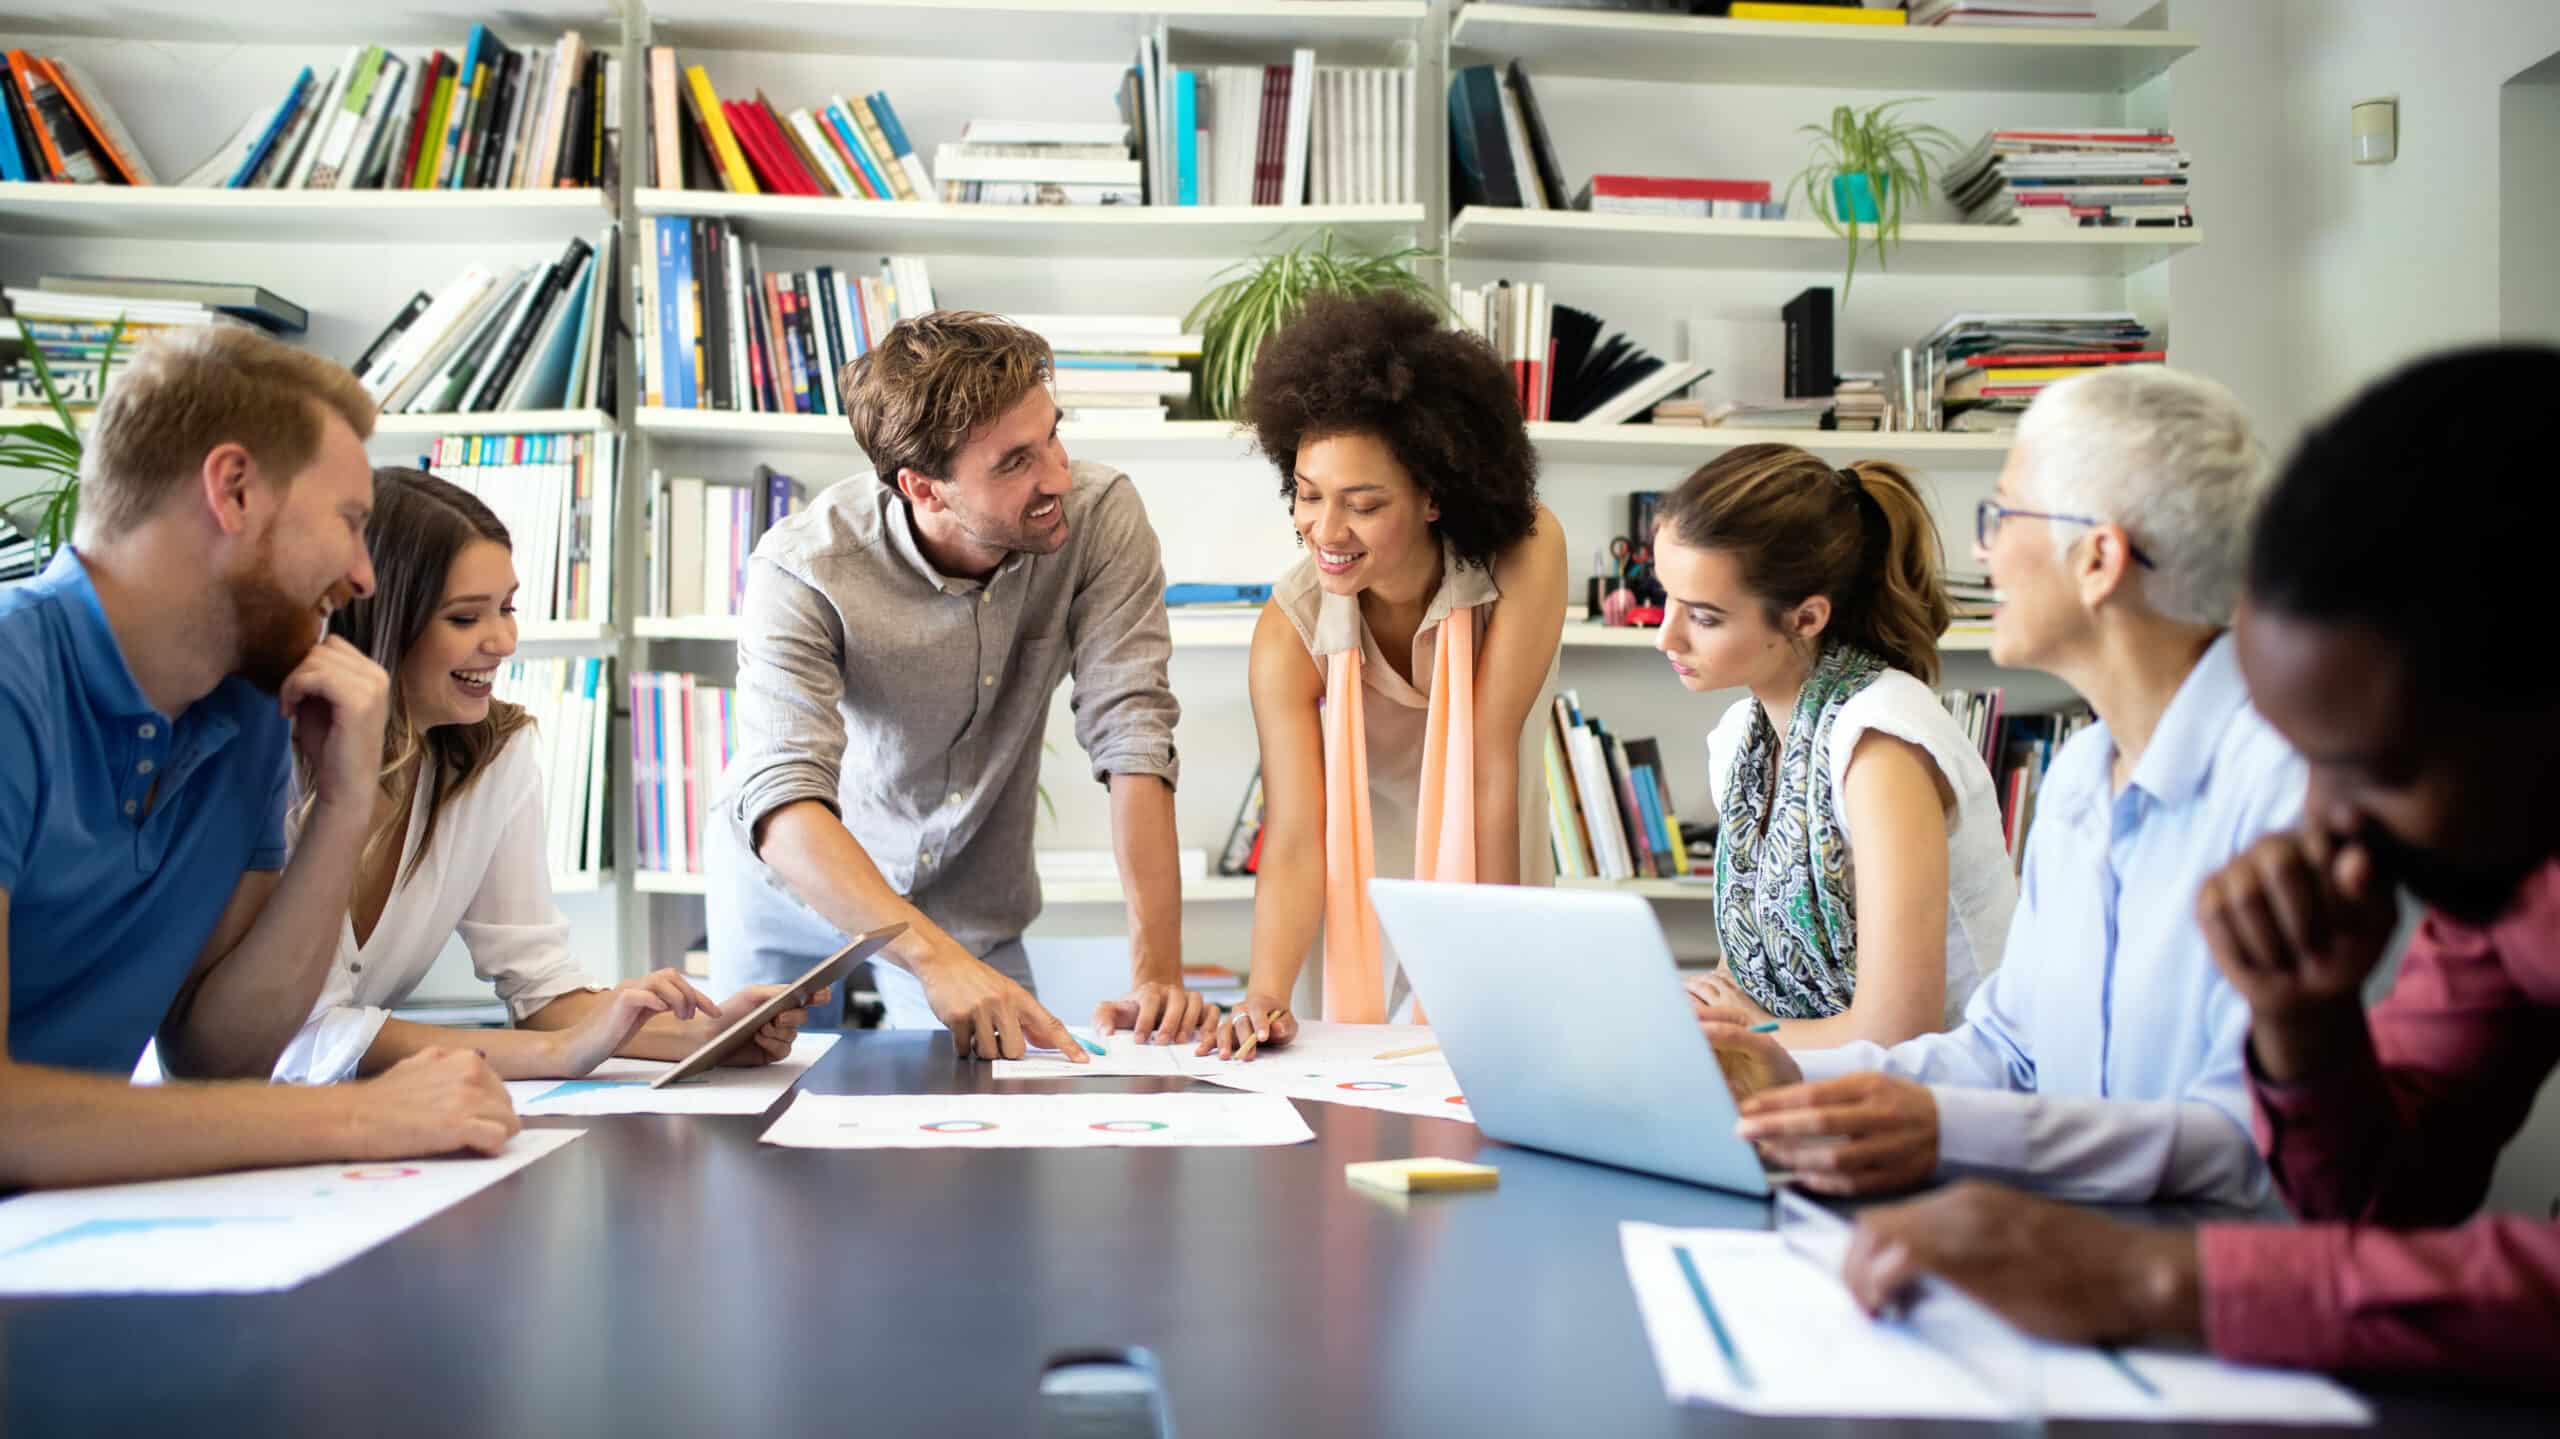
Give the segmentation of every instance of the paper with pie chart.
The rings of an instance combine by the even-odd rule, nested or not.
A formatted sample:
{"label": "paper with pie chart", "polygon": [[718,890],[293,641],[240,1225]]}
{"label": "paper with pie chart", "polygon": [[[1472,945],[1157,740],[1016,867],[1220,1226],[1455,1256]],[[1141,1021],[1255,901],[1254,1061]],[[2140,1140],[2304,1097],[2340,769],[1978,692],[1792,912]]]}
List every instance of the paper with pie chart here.
{"label": "paper with pie chart", "polygon": [[0,1295],[249,1293],[285,1290],[327,1272],[496,1183],[577,1138],[580,1129],[523,1130],[499,1156],[317,1165],[29,1194],[0,1204]]}
{"label": "paper with pie chart", "polygon": [[1113,1094],[1109,1093],[1019,1093],[952,1095],[817,1095],[803,1092],[762,1135],[763,1143],[800,1148],[882,1149],[1120,1148],[1280,1146],[1312,1141],[1315,1136],[1290,1102],[1278,1096],[1232,1093]]}
{"label": "paper with pie chart", "polygon": [[714,1068],[696,1079],[653,1090],[648,1083],[674,1066],[668,1062],[617,1058],[607,1060],[583,1078],[511,1081],[506,1086],[520,1117],[585,1117],[633,1114],[755,1115],[764,1113],[841,1038],[836,1032],[799,1034],[789,1058],[767,1065]]}

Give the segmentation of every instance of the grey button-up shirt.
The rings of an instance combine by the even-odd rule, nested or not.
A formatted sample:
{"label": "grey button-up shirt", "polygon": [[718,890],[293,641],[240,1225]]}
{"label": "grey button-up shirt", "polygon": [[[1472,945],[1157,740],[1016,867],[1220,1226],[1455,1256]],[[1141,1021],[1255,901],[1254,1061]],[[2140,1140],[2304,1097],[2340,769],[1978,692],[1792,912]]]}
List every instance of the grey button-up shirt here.
{"label": "grey button-up shirt", "polygon": [[733,842],[712,864],[733,934],[714,924],[714,947],[749,946],[767,962],[823,957],[824,930],[747,844],[765,815],[803,799],[829,804],[894,887],[978,955],[1018,937],[1041,909],[1032,852],[1043,733],[1052,694],[1071,675],[1075,733],[1100,782],[1117,773],[1178,778],[1173,732],[1179,711],[1167,678],[1170,643],[1159,545],[1132,482],[1109,467],[1078,461],[1064,504],[1069,536],[1055,555],[1015,555],[984,583],[943,576],[921,552],[904,498],[868,472],[842,482],[762,538],[750,563],[737,644],[737,752],[727,772],[722,813]]}

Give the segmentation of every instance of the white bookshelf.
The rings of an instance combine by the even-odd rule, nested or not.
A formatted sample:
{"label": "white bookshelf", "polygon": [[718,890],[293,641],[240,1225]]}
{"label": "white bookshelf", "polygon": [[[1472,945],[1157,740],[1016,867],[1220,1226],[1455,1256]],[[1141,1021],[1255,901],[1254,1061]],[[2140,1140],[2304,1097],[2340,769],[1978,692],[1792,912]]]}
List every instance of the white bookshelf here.
{"label": "white bookshelf", "polygon": [[1313,206],[1020,206],[770,195],[648,188],[635,195],[635,211],[640,217],[677,216],[730,221],[743,239],[798,249],[883,250],[905,253],[1045,257],[1225,258],[1286,247],[1327,228],[1366,248],[1379,251],[1415,241],[1429,221],[1424,205]]}
{"label": "white bookshelf", "polygon": [[652,0],[647,6],[655,37],[662,43],[739,50],[1081,63],[1125,62],[1133,57],[1139,35],[1161,23],[1183,44],[1219,47],[1271,47],[1322,38],[1330,53],[1365,62],[1387,58],[1412,41],[1431,8],[1421,0],[1107,0]]}
{"label": "white bookshelf", "polygon": [[[1846,240],[1818,221],[1715,219],[1467,206],[1452,221],[1448,240],[1452,259],[1494,259],[1577,264],[1764,271],[1838,271],[1845,260]],[[1905,222],[1881,267],[1876,262],[1871,234],[1862,234],[1858,275],[2018,277],[2022,276],[2126,277],[2203,243],[2200,228],[2086,228],[2027,225],[2003,226]]]}
{"label": "white bookshelf", "polygon": [[599,434],[616,432],[620,427],[615,417],[598,409],[503,411],[463,413],[387,414],[378,415],[374,430],[375,437],[428,438],[458,434],[572,433]]}
{"label": "white bookshelf", "polygon": [[1472,3],[1459,9],[1449,37],[1452,48],[1471,58],[1520,59],[1534,75],[1628,78],[1672,83],[1773,85],[1909,91],[2048,92],[2124,92],[2160,74],[2199,45],[2194,35],[2158,29],[2159,6],[2125,29],[1884,27],[1552,8],[1518,4]]}
{"label": "white bookshelf", "polygon": [[[1330,228],[1364,249],[1423,245],[1428,280],[1572,267],[1553,298],[1637,321],[1651,292],[1702,275],[1768,312],[1803,283],[1837,283],[1845,243],[1818,223],[1678,220],[1471,208],[1453,215],[1445,201],[1446,77],[1453,64],[1519,59],[1534,77],[1758,89],[1768,118],[1749,172],[1786,174],[1793,123],[1819,119],[1841,88],[1906,94],[2129,98],[2198,46],[2152,11],[2119,30],[1891,30],[1417,0],[516,0],[499,16],[427,3],[351,7],[336,0],[122,0],[0,19],[9,44],[180,46],[208,66],[260,51],[264,68],[333,64],[349,43],[452,49],[484,18],[520,48],[573,28],[624,60],[622,191],[250,192],[0,184],[0,249],[11,284],[97,250],[99,270],[232,268],[314,308],[313,346],[346,359],[407,296],[494,252],[520,263],[618,222],[629,241],[662,214],[725,219],[747,240],[849,262],[891,252],[926,255],[952,303],[1007,285],[1001,309],[1182,311],[1216,267]],[[927,153],[970,113],[1101,119],[1141,36],[1163,35],[1171,65],[1265,63],[1312,44],[1323,63],[1413,68],[1416,206],[1147,207],[1082,211],[762,196],[646,188],[643,45],[664,44],[712,68],[725,95],[768,84],[777,102],[805,103],[820,69],[849,93],[887,87]],[[641,616],[641,495],[649,473],[727,473],[774,454],[860,457],[843,419],[639,408],[624,359],[620,416],[591,411],[382,417],[378,454],[443,434],[546,431],[623,436],[611,615],[592,624],[524,626],[526,648],[613,653],[619,691],[632,673],[697,661],[696,645],[734,642],[735,620]],[[1530,427],[1578,574],[1625,489],[1655,487],[1725,448],[1766,441],[1800,444],[1833,461],[1883,457],[1927,474],[1994,471],[2010,447],[2005,435],[1717,430],[1541,424]],[[1855,287],[1860,311],[2018,281],[2060,309],[2165,281],[2202,232],[2037,230],[1909,223],[1887,269],[1862,254]],[[1248,462],[1257,499],[1269,477],[1232,424],[1180,421],[1146,426],[1068,425],[1070,451],[1131,468],[1147,484],[1197,483],[1208,505],[1149,503],[1167,543],[1251,523],[1234,504]],[[1186,831],[1201,835],[1190,794],[1213,793],[1220,839],[1244,776],[1227,750],[1251,613],[1174,613],[1187,727]],[[1709,722],[1650,702],[1648,655],[1652,632],[1570,624],[1568,673],[1641,731]],[[702,875],[638,872],[554,876],[563,893],[616,896],[626,963],[666,962],[652,930],[698,924]],[[118,106],[230,126],[250,107],[151,89],[108,67],[102,74]],[[1578,172],[1626,148],[1566,103],[1552,119]],[[619,854],[634,855],[627,730],[617,724],[610,779]],[[1053,886],[1051,905],[1104,923],[1118,885]],[[1190,881],[1186,897],[1230,921],[1250,880]],[[1708,898],[1711,885],[1638,880],[1613,887],[1667,902]],[[1941,647],[1987,668],[1987,636],[1959,630]],[[1070,843],[1092,843],[1088,816],[1069,804]]]}
{"label": "white bookshelf", "polygon": [[[636,415],[635,429],[660,441],[757,453],[782,449],[838,453],[860,462],[860,451],[845,417],[830,415],[788,415],[644,406]],[[1137,458],[1215,460],[1243,458],[1250,452],[1250,440],[1235,426],[1225,421],[1167,421],[1116,425],[1092,422],[1063,423],[1060,434],[1071,453],[1105,459]]]}
{"label": "white bookshelf", "polygon": [[405,191],[250,191],[0,182],[0,234],[191,243],[236,242],[283,243],[506,244],[588,238],[615,217],[610,197],[596,189]]}

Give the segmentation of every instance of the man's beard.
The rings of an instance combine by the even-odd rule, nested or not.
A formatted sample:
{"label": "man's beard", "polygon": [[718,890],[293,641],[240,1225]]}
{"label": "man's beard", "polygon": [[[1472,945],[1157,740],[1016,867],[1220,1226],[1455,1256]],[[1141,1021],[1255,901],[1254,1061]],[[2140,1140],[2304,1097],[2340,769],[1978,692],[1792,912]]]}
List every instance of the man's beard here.
{"label": "man's beard", "polygon": [[2378,873],[2386,880],[2395,882],[2421,901],[2458,922],[2475,927],[2491,923],[2506,912],[2538,863],[2488,867],[2458,863],[2438,854],[2409,845],[2374,822],[2367,821],[2355,838],[2369,853]]}
{"label": "man's beard", "polygon": [[281,687],[320,640],[322,624],[314,603],[304,603],[283,592],[262,569],[233,581],[231,586],[240,646],[238,673],[268,694],[280,693]]}
{"label": "man's beard", "polygon": [[952,512],[961,519],[963,532],[980,544],[1008,552],[1041,555],[1054,553],[1063,545],[1066,533],[1061,524],[1063,515],[1048,523],[1034,522],[1028,518],[1028,509],[1051,502],[1045,498],[1014,516],[1009,523],[999,524],[979,518],[962,515],[956,509]]}

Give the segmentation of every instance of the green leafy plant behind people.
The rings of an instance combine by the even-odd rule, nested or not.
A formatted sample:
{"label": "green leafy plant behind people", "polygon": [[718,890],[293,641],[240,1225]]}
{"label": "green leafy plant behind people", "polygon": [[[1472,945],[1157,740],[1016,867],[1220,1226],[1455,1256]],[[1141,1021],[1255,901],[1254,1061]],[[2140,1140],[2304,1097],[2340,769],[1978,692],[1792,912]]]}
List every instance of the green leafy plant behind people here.
{"label": "green leafy plant behind people", "polygon": [[[1871,232],[1878,266],[1887,266],[1889,245],[1898,240],[1904,208],[1928,193],[1933,157],[1942,162],[1956,147],[1955,136],[1937,126],[1901,119],[1898,109],[1921,101],[1908,98],[1879,103],[1862,111],[1846,105],[1835,107],[1828,123],[1802,125],[1799,131],[1814,137],[1813,158],[1790,183],[1787,193],[1790,202],[1799,188],[1823,224],[1847,241],[1847,259],[1840,301],[1845,306],[1853,283],[1863,236]],[[1871,202],[1874,219],[1861,220],[1855,191],[1861,184]]]}
{"label": "green leafy plant behind people", "polygon": [[1312,295],[1357,296],[1381,290],[1403,290],[1444,311],[1446,306],[1411,268],[1410,262],[1431,252],[1410,246],[1377,256],[1340,248],[1338,234],[1328,228],[1281,253],[1249,259],[1221,272],[1221,280],[1192,307],[1183,324],[1202,335],[1202,354],[1194,391],[1200,411],[1209,418],[1234,420],[1250,383],[1253,363],[1262,343],[1292,320]]}
{"label": "green leafy plant behind people", "polygon": [[[76,520],[79,495],[79,470],[83,448],[79,424],[36,340],[23,335],[25,353],[51,414],[50,419],[0,426],[0,471],[17,470],[43,475],[51,483],[8,504],[8,512],[33,511],[31,533],[47,557],[69,542]],[[99,363],[97,389],[102,393],[125,327],[121,316],[111,325]]]}

